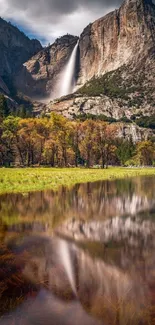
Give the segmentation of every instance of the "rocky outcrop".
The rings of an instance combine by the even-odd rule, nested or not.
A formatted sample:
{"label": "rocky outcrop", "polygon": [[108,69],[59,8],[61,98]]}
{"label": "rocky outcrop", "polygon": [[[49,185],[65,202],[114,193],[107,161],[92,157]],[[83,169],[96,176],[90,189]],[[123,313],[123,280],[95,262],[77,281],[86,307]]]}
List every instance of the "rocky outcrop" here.
{"label": "rocky outcrop", "polygon": [[46,105],[46,113],[54,111],[62,113],[65,117],[72,118],[81,114],[105,115],[106,116],[117,120],[125,116],[130,119],[132,115],[141,113],[146,116],[153,115],[155,109],[154,106],[147,104],[143,104],[139,107],[131,103],[131,107],[128,101],[120,98],[111,98],[107,96],[102,95],[98,96],[94,96],[80,95],[76,94],[78,95],[68,96],[59,100],[52,101]]}
{"label": "rocky outcrop", "polygon": [[133,143],[136,143],[143,140],[147,140],[154,136],[154,134],[153,130],[145,128],[142,128],[138,126],[134,123],[118,123],[116,124],[118,127],[118,138],[123,138],[128,140],[132,139]]}
{"label": "rocky outcrop", "polygon": [[77,42],[78,38],[71,35],[65,35],[55,41],[55,43],[41,51],[24,64],[16,79],[16,84],[17,88],[25,94],[32,97],[41,97],[41,98],[52,95],[55,90],[56,92],[56,85],[61,76],[61,73],[71,54],[74,47]]}
{"label": "rocky outcrop", "polygon": [[[52,112],[56,112],[63,115],[71,120],[80,116],[86,116],[90,114],[95,115],[101,115],[105,116],[105,121],[107,117],[109,121],[114,119],[116,124],[118,128],[118,137],[128,139],[132,138],[133,142],[135,143],[142,140],[146,140],[154,134],[153,130],[139,127],[136,123],[124,123],[120,120],[125,117],[130,119],[133,114],[138,115],[140,110],[143,116],[147,116],[145,115],[150,115],[154,113],[154,108],[149,110],[147,106],[142,109],[136,108],[134,106],[130,108],[128,107],[126,102],[120,99],[110,98],[107,96],[100,96],[92,97],[79,95],[81,96],[73,96],[72,95],[62,99],[51,102],[43,108],[45,113],[48,114]],[[39,113],[38,106],[36,108],[36,112]]]}
{"label": "rocky outcrop", "polygon": [[12,76],[22,65],[25,62],[36,53],[42,49],[42,47],[39,41],[37,40],[30,40],[24,33],[19,31],[19,29],[7,22],[1,18],[0,19],[0,76],[3,77],[10,75]]}
{"label": "rocky outcrop", "polygon": [[112,117],[116,119],[117,119],[121,118],[124,112],[123,108],[121,109],[116,99],[112,100],[107,96],[93,96],[91,97],[84,95],[85,96],[79,95],[74,96],[70,95],[72,96],[67,96],[67,97],[60,100],[51,101],[46,107],[46,112],[51,112],[53,111],[58,112],[62,114],[66,117],[68,118],[72,118],[81,114],[92,114],[97,115],[104,114],[108,117]]}

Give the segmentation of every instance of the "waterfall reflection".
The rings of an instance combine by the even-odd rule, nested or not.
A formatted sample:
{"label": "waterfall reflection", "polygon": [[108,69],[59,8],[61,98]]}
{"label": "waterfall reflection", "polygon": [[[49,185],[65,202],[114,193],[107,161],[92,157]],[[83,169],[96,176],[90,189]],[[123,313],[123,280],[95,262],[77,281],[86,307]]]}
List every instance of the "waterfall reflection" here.
{"label": "waterfall reflection", "polygon": [[[155,260],[152,251],[152,245],[141,243],[134,251],[136,258],[132,254],[132,250],[130,245],[121,243],[120,247],[114,246],[110,248],[106,248],[102,257],[92,256],[89,246],[85,249],[81,249],[75,244],[67,242],[65,244],[69,252],[69,256],[72,267],[74,283],[76,290],[76,297],[72,289],[72,278],[66,276],[66,267],[62,256],[62,262],[60,258],[59,246],[61,239],[57,238],[39,237],[26,237],[15,245],[10,246],[10,251],[14,256],[12,268],[12,272],[9,276],[10,282],[7,282],[7,286],[13,285],[18,276],[18,286],[23,293],[23,284],[25,280],[28,284],[29,292],[25,293],[23,303],[18,302],[19,297],[14,296],[12,299],[17,299],[17,304],[18,308],[8,316],[4,314],[0,324],[12,324],[9,320],[11,316],[16,325],[18,317],[22,315],[23,319],[22,324],[46,324],[67,324],[73,324],[74,318],[76,314],[75,324],[94,324],[120,325],[123,324],[149,324],[150,319],[154,305],[153,285],[155,285],[154,264]],[[0,303],[2,309],[3,303],[2,297]],[[106,260],[106,255],[109,255],[109,261]],[[4,283],[7,279],[3,279]]]}
{"label": "waterfall reflection", "polygon": [[120,180],[109,182],[101,182],[77,185],[71,189],[61,188],[58,192],[48,191],[23,195],[17,194],[0,196],[0,297],[0,325],[20,324],[25,325],[76,325],[80,324],[87,325],[149,325],[153,323],[155,308],[155,258],[154,254],[155,248],[155,200],[154,196],[155,188],[154,178],[145,177],[125,180]]}

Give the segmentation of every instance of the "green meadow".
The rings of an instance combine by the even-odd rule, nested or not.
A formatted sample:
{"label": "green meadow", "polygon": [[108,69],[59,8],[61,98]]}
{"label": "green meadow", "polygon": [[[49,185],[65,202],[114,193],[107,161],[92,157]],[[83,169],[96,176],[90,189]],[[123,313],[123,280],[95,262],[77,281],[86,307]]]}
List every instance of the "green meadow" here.
{"label": "green meadow", "polygon": [[107,169],[96,169],[74,168],[66,168],[62,169],[58,168],[26,168],[24,169],[20,168],[14,169],[0,168],[0,194],[10,193],[12,192],[17,193],[21,192],[23,193],[33,191],[40,191],[49,189],[56,190],[61,186],[65,186],[70,187],[78,183],[91,182],[102,180],[111,180],[121,178],[133,177],[138,176],[155,176],[155,168],[133,168],[114,167]]}

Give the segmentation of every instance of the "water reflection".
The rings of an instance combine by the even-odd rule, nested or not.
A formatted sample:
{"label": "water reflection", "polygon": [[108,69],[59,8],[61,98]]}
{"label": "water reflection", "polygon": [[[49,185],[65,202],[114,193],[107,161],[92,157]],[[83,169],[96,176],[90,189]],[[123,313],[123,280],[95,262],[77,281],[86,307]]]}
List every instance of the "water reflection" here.
{"label": "water reflection", "polygon": [[136,179],[111,182],[101,182],[90,184],[77,185],[72,190],[62,189],[57,194],[50,191],[43,193],[33,193],[25,196],[19,195],[8,195],[0,197],[0,234],[1,238],[0,255],[0,325],[20,324],[25,325],[70,325],[74,324],[93,325],[147,325],[154,324],[155,302],[155,212],[154,207],[155,203],[154,192],[155,183],[153,178],[134,178]]}
{"label": "water reflection", "polygon": [[[60,238],[34,237],[25,238],[19,243],[11,247],[11,251],[14,256],[10,269],[10,274],[5,275],[3,281],[4,285],[3,294],[6,297],[9,293],[14,294],[14,289],[16,289],[15,297],[10,297],[10,305],[20,291],[24,294],[23,302],[18,295],[17,305],[17,309],[13,306],[15,310],[6,315],[4,314],[0,324],[16,324],[20,316],[23,324],[77,324],[113,324],[149,324],[152,310],[154,303],[153,286],[155,282],[154,267],[154,258],[149,246],[141,246],[136,249],[136,264],[129,246],[127,251],[122,243],[120,248],[114,246],[113,249],[106,248],[102,258],[97,258],[92,256],[89,250],[89,246],[84,250],[73,244],[66,242],[69,252],[68,257],[72,266],[72,270],[74,277],[74,285],[76,289],[76,296],[72,289],[72,284],[66,270],[66,266],[63,259],[60,258],[59,245]],[[5,303],[2,295],[1,300],[1,308],[5,308]],[[106,260],[106,255],[110,256],[109,261]],[[27,282],[29,290],[25,291]],[[73,321],[76,314],[76,322]]]}
{"label": "water reflection", "polygon": [[2,224],[13,225],[20,224],[19,229],[24,230],[23,224],[27,224],[28,229],[28,224],[34,222],[34,230],[40,230],[40,223],[44,225],[43,230],[49,226],[54,227],[66,220],[74,217],[78,219],[91,220],[93,219],[100,220],[115,216],[120,216],[126,214],[134,214],[138,211],[146,210],[155,204],[155,199],[154,195],[155,189],[155,185],[154,178],[147,177],[149,178],[137,178],[124,180],[120,180],[108,182],[100,182],[77,185],[70,190],[63,187],[59,192],[47,191],[43,192],[31,193],[24,195],[20,194],[16,194],[0,196],[0,219]]}

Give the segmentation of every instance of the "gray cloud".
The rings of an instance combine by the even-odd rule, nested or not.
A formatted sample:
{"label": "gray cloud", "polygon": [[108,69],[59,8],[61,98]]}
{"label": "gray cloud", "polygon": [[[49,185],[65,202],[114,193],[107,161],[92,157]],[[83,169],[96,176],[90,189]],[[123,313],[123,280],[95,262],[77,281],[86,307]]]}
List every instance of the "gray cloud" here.
{"label": "gray cloud", "polygon": [[48,41],[52,41],[56,37],[68,32],[68,33],[79,34],[86,25],[96,19],[105,14],[109,11],[115,8],[118,8],[122,0],[110,0],[112,1],[104,0],[0,0],[1,15],[5,18],[10,18],[16,22],[22,24],[27,27],[30,31],[35,32],[39,35],[45,37]]}
{"label": "gray cloud", "polygon": [[10,6],[14,6],[21,9],[27,10],[35,15],[40,13],[40,15],[53,17],[54,14],[57,14],[59,16],[66,14],[68,14],[74,12],[80,8],[87,9],[85,10],[90,10],[91,8],[102,9],[106,7],[118,6],[121,2],[122,1],[116,0],[110,0],[112,1],[104,0],[73,0],[22,0],[7,0]]}

